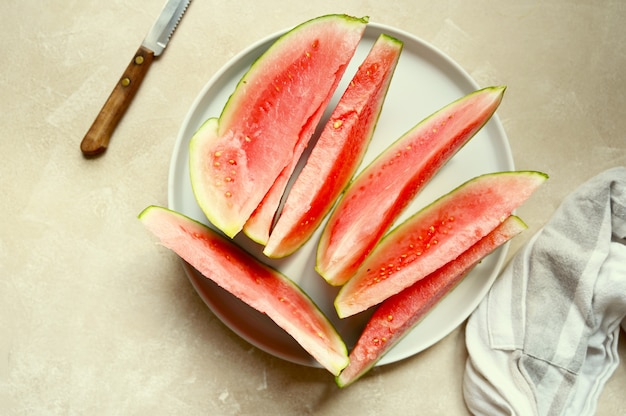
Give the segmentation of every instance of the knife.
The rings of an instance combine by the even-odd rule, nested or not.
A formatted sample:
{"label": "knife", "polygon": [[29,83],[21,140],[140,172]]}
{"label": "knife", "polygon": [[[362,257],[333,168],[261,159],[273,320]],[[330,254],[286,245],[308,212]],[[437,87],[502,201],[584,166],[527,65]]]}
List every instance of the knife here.
{"label": "knife", "polygon": [[95,156],[104,152],[107,148],[112,134],[131,102],[142,82],[155,57],[160,55],[165,48],[191,0],[168,0],[157,20],[152,27],[116,85],[82,141],[80,146],[82,153],[86,156]]}

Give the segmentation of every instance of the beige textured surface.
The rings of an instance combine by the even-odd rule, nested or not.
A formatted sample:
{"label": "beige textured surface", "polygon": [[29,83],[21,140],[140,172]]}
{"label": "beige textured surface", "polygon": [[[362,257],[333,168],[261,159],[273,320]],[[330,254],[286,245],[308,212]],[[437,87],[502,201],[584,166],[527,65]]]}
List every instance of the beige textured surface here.
{"label": "beige textured surface", "polygon": [[[235,2],[195,0],[164,56],[156,61],[103,158],[85,161],[79,151],[80,140],[161,8],[162,0],[129,1],[61,0],[5,0],[0,3],[1,156],[0,249],[0,414],[7,415],[174,415],[296,415],[467,414],[460,389],[466,353],[462,326],[430,349],[400,363],[379,368],[348,390],[338,390],[327,372],[291,365],[257,350],[226,329],[195,295],[174,255],[157,247],[135,217],[148,204],[166,204],[168,166],[176,133],[192,101],[205,83],[230,57],[255,40],[318,15],[336,11],[371,16],[370,20],[398,27],[431,42],[464,66],[481,85],[508,84],[507,96],[498,113],[509,136],[517,168],[545,170],[552,179],[519,213],[532,228],[512,244],[513,252],[545,222],[565,195],[592,175],[615,165],[626,165],[626,71],[626,3],[619,1],[387,1],[298,1],[252,0]],[[626,414],[626,364],[621,363],[599,402],[598,415]],[[622,336],[621,357],[626,358],[626,337]]]}

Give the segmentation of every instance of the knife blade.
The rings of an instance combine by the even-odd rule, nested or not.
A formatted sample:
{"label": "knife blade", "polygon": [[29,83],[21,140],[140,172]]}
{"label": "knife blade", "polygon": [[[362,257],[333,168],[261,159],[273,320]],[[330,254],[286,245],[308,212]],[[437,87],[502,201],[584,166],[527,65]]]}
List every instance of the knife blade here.
{"label": "knife blade", "polygon": [[169,41],[180,20],[192,0],[168,0],[160,14],[135,54],[81,142],[80,148],[84,156],[95,156],[104,152],[107,148],[113,132],[132,101],[155,57],[161,55]]}

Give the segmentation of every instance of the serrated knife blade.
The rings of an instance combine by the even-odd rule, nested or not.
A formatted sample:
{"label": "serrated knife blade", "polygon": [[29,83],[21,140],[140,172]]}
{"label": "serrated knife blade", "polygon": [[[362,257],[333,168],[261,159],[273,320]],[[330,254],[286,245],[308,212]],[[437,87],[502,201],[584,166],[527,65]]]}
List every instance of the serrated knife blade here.
{"label": "serrated knife blade", "polygon": [[160,14],[130,62],[82,141],[80,147],[83,155],[90,157],[103,153],[107,148],[112,134],[130,104],[143,80],[155,57],[161,55],[180,21],[192,0],[168,0]]}

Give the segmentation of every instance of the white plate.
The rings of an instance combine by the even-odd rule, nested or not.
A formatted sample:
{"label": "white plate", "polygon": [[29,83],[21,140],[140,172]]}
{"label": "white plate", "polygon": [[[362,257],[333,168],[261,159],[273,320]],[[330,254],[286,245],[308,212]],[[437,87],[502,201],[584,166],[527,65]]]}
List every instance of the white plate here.
{"label": "white plate", "polygon": [[[346,85],[380,33],[385,33],[404,41],[404,48],[387,96],[375,133],[362,166],[368,163],[390,143],[429,114],[468,93],[480,88],[462,68],[438,50],[412,35],[381,24],[369,23],[355,55],[329,107],[333,108]],[[212,77],[193,103],[179,132],[172,157],[169,178],[169,207],[195,219],[210,224],[196,203],[190,184],[188,166],[188,143],[191,136],[207,118],[218,116],[236,84],[254,60],[279,36],[282,32],[255,43],[240,53]],[[487,292],[497,275],[504,260],[508,246],[504,246],[488,257],[415,328],[377,364],[386,364],[400,360],[422,351],[443,338],[467,318]],[[295,363],[312,366],[318,366],[298,344],[264,315],[260,314],[200,275],[184,262],[185,271],[199,295],[222,322],[247,341],[270,354]],[[507,138],[498,119],[495,115],[490,122],[437,174],[408,208],[398,222],[436,198],[471,178],[484,173],[513,169],[513,162]],[[309,242],[296,253],[285,259],[274,261],[263,258],[261,248],[240,235],[235,240],[253,254],[280,270],[303,288],[336,326],[349,348],[354,345],[367,318],[367,313],[343,320],[338,318],[333,307],[333,300],[338,289],[329,286],[314,270],[315,250],[321,228]]]}

